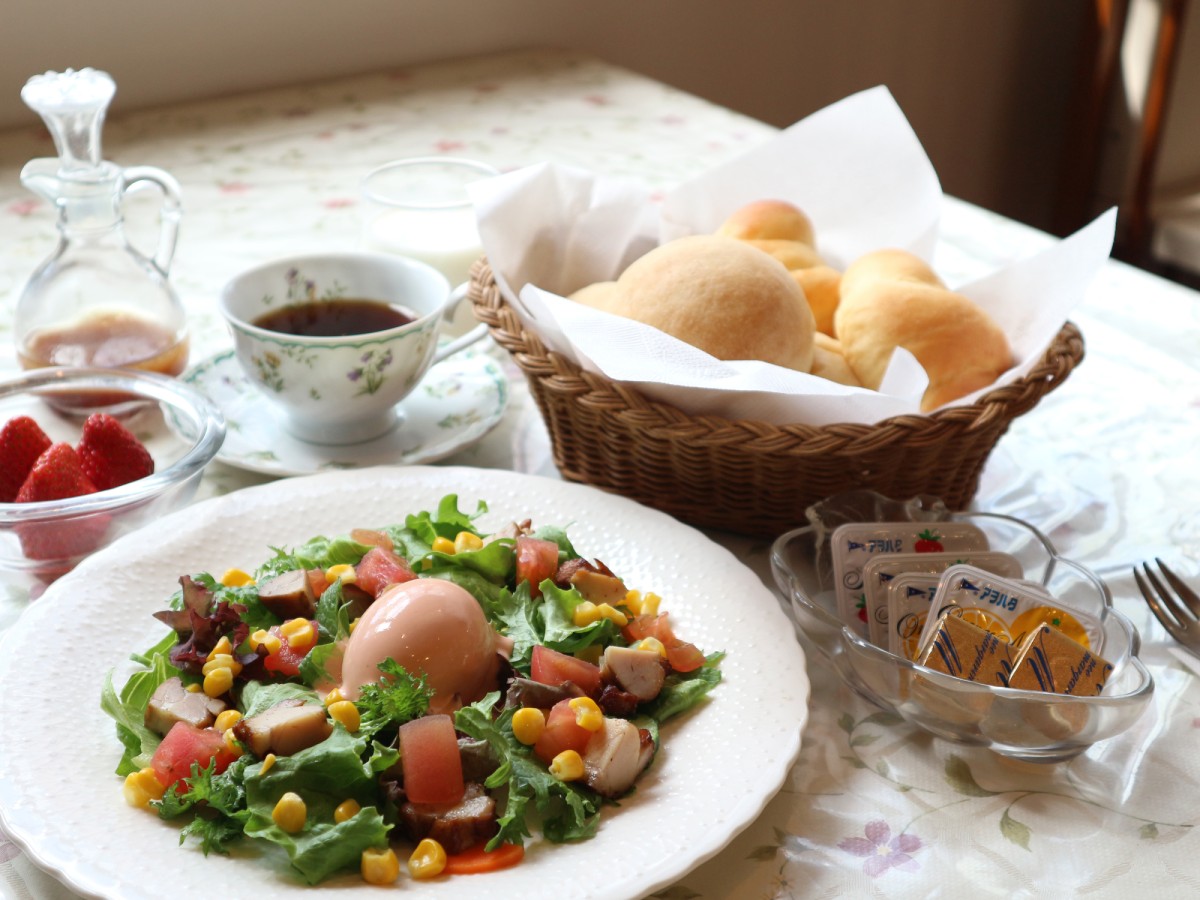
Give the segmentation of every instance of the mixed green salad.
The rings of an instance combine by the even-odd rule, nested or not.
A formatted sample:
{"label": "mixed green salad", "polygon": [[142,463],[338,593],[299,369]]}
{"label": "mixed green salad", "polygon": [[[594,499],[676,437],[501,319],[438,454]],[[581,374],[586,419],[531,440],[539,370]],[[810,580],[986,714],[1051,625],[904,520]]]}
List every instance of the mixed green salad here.
{"label": "mixed green salad", "polygon": [[114,720],[123,751],[115,772],[124,778],[124,799],[181,827],[180,843],[192,838],[206,855],[250,840],[283,851],[297,877],[310,884],[356,868],[369,883],[389,883],[398,877],[402,859],[412,877],[490,871],[520,862],[526,840],[539,833],[550,842],[579,841],[596,833],[602,808],[630,791],[658,750],[660,724],[700,703],[720,682],[720,652],[707,654],[676,636],[657,595],[630,588],[600,560],[580,557],[563,528],[515,522],[489,535],[475,527],[487,504],[467,514],[450,494],[433,510],[409,514],[403,523],[310,540],[297,548],[278,548],[255,572],[189,573],[156,617],[170,628],[157,644],[132,657],[139,667],[119,690],[108,673],[101,706]]}

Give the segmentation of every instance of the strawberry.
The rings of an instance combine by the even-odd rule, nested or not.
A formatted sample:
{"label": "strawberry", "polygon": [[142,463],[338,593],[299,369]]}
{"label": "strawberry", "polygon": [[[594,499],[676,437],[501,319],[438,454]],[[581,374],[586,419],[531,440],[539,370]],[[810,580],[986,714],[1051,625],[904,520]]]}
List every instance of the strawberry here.
{"label": "strawberry", "polygon": [[[101,514],[82,519],[39,522],[18,525],[17,529],[24,555],[31,560],[57,560],[89,553],[99,546],[109,523],[109,516]],[[17,494],[16,503],[49,501],[95,493],[96,488],[83,471],[79,456],[69,444],[58,443],[52,445],[37,459]]]}
{"label": "strawberry", "polygon": [[17,416],[7,422],[0,431],[0,503],[13,503],[18,492],[37,459],[53,442],[32,418],[25,416]]}
{"label": "strawberry", "polygon": [[153,459],[142,443],[116,419],[107,414],[97,413],[88,417],[84,424],[78,450],[84,472],[99,490],[106,490],[153,474],[155,466]]}
{"label": "strawberry", "polygon": [[79,496],[96,492],[97,488],[84,472],[79,455],[68,443],[53,444],[38,457],[14,499],[18,503],[47,501]]}

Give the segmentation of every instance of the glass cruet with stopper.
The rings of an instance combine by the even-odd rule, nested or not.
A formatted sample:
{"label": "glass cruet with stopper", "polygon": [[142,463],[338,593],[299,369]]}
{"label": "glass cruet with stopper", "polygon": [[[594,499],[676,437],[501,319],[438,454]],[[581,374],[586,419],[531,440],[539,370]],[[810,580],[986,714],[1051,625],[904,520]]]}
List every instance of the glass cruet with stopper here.
{"label": "glass cruet with stopper", "polygon": [[[62,365],[146,369],[176,376],[186,367],[188,348],[185,310],[166,276],[175,250],[181,208],[178,183],[166,172],[150,166],[122,167],[102,158],[100,136],[106,112],[116,87],[109,74],[87,68],[31,77],[21,92],[22,100],[45,120],[60,156],[28,161],[21,173],[22,185],[54,203],[58,211],[59,244],[32,274],[17,303],[14,327],[17,353],[24,368]],[[145,184],[161,190],[158,244],[154,257],[143,256],[126,238],[122,205],[127,191]]]}

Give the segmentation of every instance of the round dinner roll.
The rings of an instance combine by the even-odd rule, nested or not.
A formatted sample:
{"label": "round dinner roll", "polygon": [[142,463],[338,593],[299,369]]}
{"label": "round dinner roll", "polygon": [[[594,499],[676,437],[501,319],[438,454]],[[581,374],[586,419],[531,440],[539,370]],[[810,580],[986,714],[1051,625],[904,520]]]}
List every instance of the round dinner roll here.
{"label": "round dinner roll", "polygon": [[825,264],[823,260],[813,247],[803,242],[780,239],[748,239],[743,242],[770,255],[783,264],[786,269],[791,270],[817,266]]}
{"label": "round dinner roll", "polygon": [[815,248],[814,230],[811,221],[803,211],[787,201],[772,199],[765,199],[749,203],[736,210],[717,230],[716,234],[743,240],[782,240],[799,242]]}
{"label": "round dinner roll", "polygon": [[824,333],[818,331],[814,337],[814,356],[811,374],[848,386],[861,387],[861,383],[845,360],[840,342]]}
{"label": "round dinner roll", "polygon": [[[990,316],[968,298],[945,288],[922,261],[908,254],[886,251],[887,257],[876,253],[851,264],[842,276],[840,301],[835,316],[835,330],[846,360],[865,388],[878,389],[894,349],[899,346],[910,351],[927,371],[930,381],[921,403],[921,411],[929,411],[993,383],[1014,361],[1005,334]],[[887,276],[889,260],[895,277]]]}
{"label": "round dinner roll", "polygon": [[799,286],[779,262],[739,240],[717,235],[693,235],[664,243],[632,263],[618,278],[618,290],[607,310],[649,324],[722,360],[761,360],[808,373],[812,363],[815,325],[812,312]]}
{"label": "round dinner roll", "polygon": [[813,312],[817,331],[831,337],[836,335],[834,324],[834,317],[840,298],[841,272],[827,265],[816,265],[811,267],[792,269],[791,274],[803,291]]}
{"label": "round dinner roll", "polygon": [[595,283],[586,286],[569,295],[568,299],[602,310],[608,310],[617,291],[617,281],[604,281]]}

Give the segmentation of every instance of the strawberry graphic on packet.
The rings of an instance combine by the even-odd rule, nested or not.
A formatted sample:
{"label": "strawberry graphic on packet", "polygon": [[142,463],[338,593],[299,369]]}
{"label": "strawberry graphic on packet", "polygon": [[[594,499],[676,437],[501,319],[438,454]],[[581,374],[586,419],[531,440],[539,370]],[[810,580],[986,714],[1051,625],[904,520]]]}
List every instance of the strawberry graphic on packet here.
{"label": "strawberry graphic on packet", "polygon": [[930,529],[921,532],[917,535],[917,539],[914,545],[914,551],[918,553],[944,552],[944,546],[941,541],[941,535]]}
{"label": "strawberry graphic on packet", "polygon": [[38,458],[51,446],[52,441],[32,418],[25,416],[17,416],[4,424],[0,431],[0,503],[14,502],[21,487]]}

